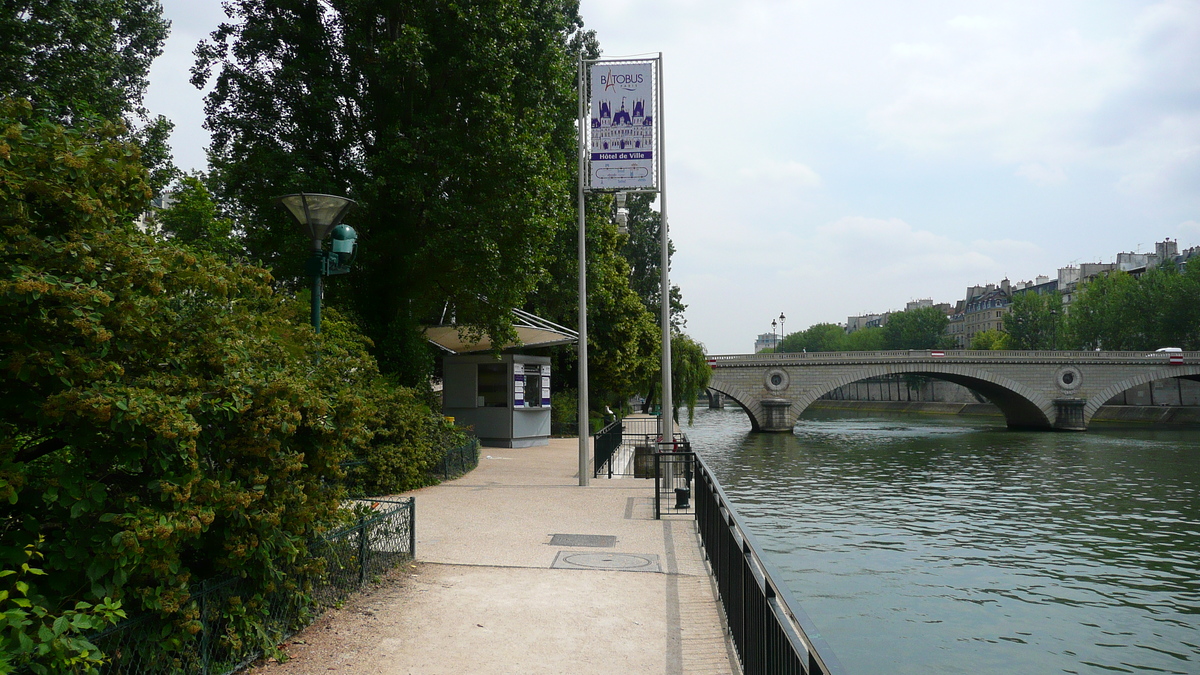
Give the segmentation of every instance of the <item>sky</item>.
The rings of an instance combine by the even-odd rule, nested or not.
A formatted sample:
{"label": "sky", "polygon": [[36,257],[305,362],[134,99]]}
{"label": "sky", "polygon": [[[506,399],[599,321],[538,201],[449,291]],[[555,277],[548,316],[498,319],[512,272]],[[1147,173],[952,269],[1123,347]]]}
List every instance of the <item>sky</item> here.
{"label": "sky", "polygon": [[[1180,249],[1200,245],[1200,1],[1016,0],[989,2],[830,0],[581,0],[585,28],[596,30],[606,58],[662,52],[667,200],[670,234],[676,248],[671,274],[687,305],[687,332],[714,353],[746,353],[782,312],[789,334],[821,322],[845,323],[847,316],[901,309],[913,299],[955,303],[970,285],[1029,280],[1081,262],[1111,262],[1120,251],[1150,251],[1165,238],[1177,239]],[[162,0],[173,31],[152,71],[146,107],[176,122],[171,145],[181,168],[205,168],[202,95],[187,83],[194,46],[224,18],[217,1]]]}

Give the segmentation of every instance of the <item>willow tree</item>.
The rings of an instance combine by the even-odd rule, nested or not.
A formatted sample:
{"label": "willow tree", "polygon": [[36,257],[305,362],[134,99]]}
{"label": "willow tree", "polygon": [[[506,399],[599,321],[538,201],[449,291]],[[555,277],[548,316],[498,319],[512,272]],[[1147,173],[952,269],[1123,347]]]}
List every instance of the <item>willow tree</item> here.
{"label": "willow tree", "polygon": [[426,317],[452,316],[501,342],[513,336],[510,308],[522,306],[545,277],[555,232],[573,222],[575,130],[575,52],[586,39],[575,0],[468,0],[451,4],[387,0],[233,0],[225,5],[230,19],[198,47],[193,84],[214,86],[206,101],[207,124],[212,131],[211,162],[217,194],[244,229],[249,250],[284,279],[302,276],[306,246],[273,198],[295,191],[327,192],[356,198],[361,208],[347,220],[360,231],[361,263],[355,273],[328,286],[330,295],[353,306],[378,344],[381,365],[415,382],[426,374],[409,359],[416,350],[418,324]]}
{"label": "willow tree", "polygon": [[705,390],[711,380],[712,368],[708,365],[704,345],[683,334],[674,334],[671,341],[673,412],[674,419],[678,420],[680,403],[686,404],[689,424],[694,423],[694,410],[697,397]]}

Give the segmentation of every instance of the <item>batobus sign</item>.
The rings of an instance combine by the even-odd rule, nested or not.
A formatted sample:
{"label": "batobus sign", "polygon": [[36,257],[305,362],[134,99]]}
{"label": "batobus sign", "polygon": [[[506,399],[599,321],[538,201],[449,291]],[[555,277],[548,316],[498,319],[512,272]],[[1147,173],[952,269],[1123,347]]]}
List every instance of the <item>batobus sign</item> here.
{"label": "batobus sign", "polygon": [[655,155],[656,137],[654,62],[599,61],[591,65],[590,138],[589,186],[594,189],[652,189],[656,188]]}

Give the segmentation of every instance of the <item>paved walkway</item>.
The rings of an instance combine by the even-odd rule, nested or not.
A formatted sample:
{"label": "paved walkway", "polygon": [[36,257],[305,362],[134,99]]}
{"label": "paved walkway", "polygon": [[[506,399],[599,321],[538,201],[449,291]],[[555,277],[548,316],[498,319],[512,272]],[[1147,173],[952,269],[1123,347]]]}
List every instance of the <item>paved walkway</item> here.
{"label": "paved walkway", "polygon": [[[345,610],[333,612],[295,638],[290,662],[262,667],[255,672],[304,673],[324,672],[429,674],[442,673],[739,673],[725,634],[713,585],[703,563],[693,519],[653,520],[653,482],[633,479],[594,479],[586,489],[577,486],[578,440],[554,438],[548,446],[525,449],[483,448],[479,468],[461,479],[417,491],[417,564],[403,571],[408,578],[349,604]],[[557,538],[553,535],[592,535],[615,538],[611,546],[580,546],[608,541]]]}

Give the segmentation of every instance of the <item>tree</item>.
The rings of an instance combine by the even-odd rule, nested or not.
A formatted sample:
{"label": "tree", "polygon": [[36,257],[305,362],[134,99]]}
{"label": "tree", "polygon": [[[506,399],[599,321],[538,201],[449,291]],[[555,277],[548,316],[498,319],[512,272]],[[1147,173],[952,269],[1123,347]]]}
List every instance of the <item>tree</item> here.
{"label": "tree", "polygon": [[779,352],[799,352],[803,351],[814,352],[840,351],[845,349],[846,332],[843,328],[835,324],[822,323],[814,325],[803,331],[785,336],[780,345]]}
{"label": "tree", "polygon": [[167,140],[173,125],[161,115],[151,121],[143,104],[151,62],[160,54],[171,24],[163,18],[159,0],[7,0],[0,14],[0,95],[27,99],[56,122],[70,123],[81,116],[96,116],[110,120],[120,120],[136,132],[125,137],[139,145],[143,164],[151,170],[150,185],[156,191],[168,185],[174,172]]}
{"label": "tree", "polygon": [[1031,292],[1024,292],[1015,294],[1012,300],[1009,311],[1003,318],[1004,331],[1010,336],[1007,348],[1021,350],[1048,350],[1057,349],[1063,321],[1061,297],[1059,293],[1040,294]]}
{"label": "tree", "polygon": [[936,307],[922,307],[900,312],[895,312],[890,315],[887,323],[883,328],[883,349],[893,350],[902,349],[927,349],[946,348],[953,343],[944,333],[949,322],[945,314]]}
{"label": "tree", "polygon": [[224,255],[232,255],[240,251],[239,241],[234,237],[233,221],[223,215],[205,184],[205,177],[202,173],[196,172],[179,178],[170,194],[170,205],[155,213],[155,221],[164,234],[175,242]]}
{"label": "tree", "polygon": [[689,426],[694,422],[694,410],[697,397],[705,390],[711,380],[712,370],[708,364],[704,346],[687,335],[681,333],[672,335],[671,342],[673,417],[678,422],[680,404],[687,405]]}
{"label": "tree", "polygon": [[235,0],[225,5],[231,18],[198,47],[193,82],[198,86],[214,83],[205,108],[213,138],[210,153],[218,196],[244,228],[248,250],[286,280],[301,278],[306,250],[273,198],[289,192],[308,191],[349,195],[361,204],[352,221],[360,233],[361,263],[353,279],[329,289],[330,295],[346,297],[378,345],[382,366],[414,384],[426,382],[427,372],[406,371],[405,346],[417,343],[420,321],[445,313],[502,343],[513,337],[510,308],[522,306],[547,275],[555,232],[573,225],[575,133],[575,52],[590,44],[571,0],[471,0],[454,4],[332,0]]}
{"label": "tree", "polygon": [[[661,317],[661,215],[651,207],[656,195],[645,193],[631,193],[627,197],[629,235],[621,250],[631,267],[630,284],[653,316]],[[670,298],[671,306],[670,314],[672,326],[678,331],[687,325],[683,315],[686,308],[682,301],[681,289],[672,283]],[[672,259],[675,249],[668,236],[668,260]]]}
{"label": "tree", "polygon": [[1080,349],[1148,350],[1166,346],[1200,350],[1200,309],[1196,300],[1200,295],[1200,265],[1194,259],[1181,268],[1169,262],[1145,273],[1139,278],[1119,271],[1095,277],[1081,286],[1066,321],[1069,344]]}
{"label": "tree", "polygon": [[0,19],[0,96],[29,98],[35,107],[59,122],[69,122],[81,115],[97,116],[111,120],[130,120],[130,116],[144,117],[146,112],[142,105],[151,63],[161,52],[170,24],[162,18],[162,9],[158,0],[7,0]]}
{"label": "tree", "polygon": [[1076,348],[1121,350],[1146,348],[1145,323],[1155,308],[1139,304],[1138,281],[1126,272],[1117,271],[1112,273],[1097,276],[1081,286],[1077,293],[1075,301],[1071,304],[1067,327],[1070,341]]}
{"label": "tree", "polygon": [[119,124],[81,118],[69,129],[34,113],[26,101],[0,103],[0,158],[0,414],[0,579],[38,556],[43,574],[23,580],[21,591],[38,620],[14,630],[49,646],[71,610],[101,621],[115,610],[110,598],[131,609],[163,613],[163,640],[191,640],[187,625],[192,582],[231,573],[246,577],[243,607],[254,607],[272,587],[304,595],[300,579],[308,543],[334,520],[341,494],[325,480],[339,474],[338,463],[368,439],[362,391],[376,372],[360,334],[339,339],[338,317],[330,315],[329,338],[318,339],[304,321],[305,308],[276,294],[267,271],[166,242],[137,230],[133,222],[150,196],[145,173]]}
{"label": "tree", "polygon": [[879,351],[884,349],[884,330],[879,327],[871,327],[857,330],[846,335],[844,349],[848,351]]}
{"label": "tree", "polygon": [[1011,335],[1001,330],[989,329],[973,334],[971,342],[970,349],[975,350],[1002,350],[1011,348]]}
{"label": "tree", "polygon": [[[660,338],[657,318],[648,311],[630,285],[630,266],[620,252],[625,235],[619,234],[611,217],[611,195],[597,194],[587,198],[587,224],[586,229],[589,359],[589,403],[594,411],[602,411],[607,404],[619,410],[631,396],[642,391],[644,385],[658,369]],[[578,318],[578,287],[577,228],[558,229],[551,244],[546,277],[523,309],[562,325],[574,325]],[[552,382],[556,390],[577,380],[577,352],[571,350],[557,350],[552,354],[555,377]]]}

